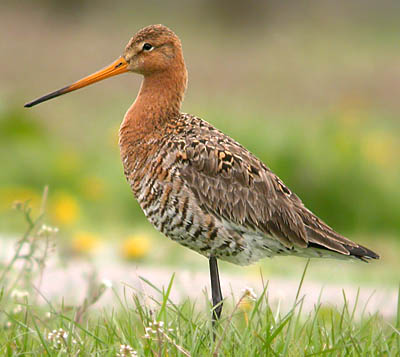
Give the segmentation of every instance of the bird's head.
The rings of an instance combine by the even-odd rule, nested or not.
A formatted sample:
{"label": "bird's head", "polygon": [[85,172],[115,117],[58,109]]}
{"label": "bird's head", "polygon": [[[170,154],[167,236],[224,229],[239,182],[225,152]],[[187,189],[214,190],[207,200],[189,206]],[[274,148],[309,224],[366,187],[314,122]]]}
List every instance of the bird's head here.
{"label": "bird's head", "polygon": [[183,63],[181,43],[175,33],[165,26],[161,25],[151,25],[140,30],[129,42],[124,52],[123,57],[127,64],[127,70],[141,74],[146,76],[158,72],[169,70],[174,67]]}
{"label": "bird's head", "polygon": [[30,107],[63,94],[73,91],[99,81],[126,72],[133,72],[141,74],[147,77],[161,72],[170,71],[175,74],[180,71],[183,73],[184,81],[186,81],[186,71],[183,58],[181,43],[179,39],[172,30],[162,25],[152,25],[139,30],[131,39],[127,45],[122,56],[105,68],[74,83],[70,85],[48,94],[24,105]]}

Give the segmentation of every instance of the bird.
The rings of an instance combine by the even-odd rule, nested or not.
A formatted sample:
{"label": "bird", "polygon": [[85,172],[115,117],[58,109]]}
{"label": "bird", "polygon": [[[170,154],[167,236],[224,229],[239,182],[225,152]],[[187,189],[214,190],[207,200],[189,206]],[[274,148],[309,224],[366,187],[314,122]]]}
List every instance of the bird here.
{"label": "bird", "polygon": [[364,261],[380,258],[378,254],[338,233],[305,207],[300,198],[285,185],[283,181],[253,154],[233,139],[199,117],[180,112],[188,77],[180,39],[172,30],[163,25],[151,25],[139,30],[130,40],[121,57],[103,69],[76,82],[26,104],[25,107],[31,107],[45,101],[113,76],[128,72],[132,72],[143,76],[139,93],[125,115],[119,130],[119,144],[124,173],[134,195],[147,218],[156,229],[176,242],[201,254],[209,260],[212,302],[212,323],[220,319],[223,303],[218,267],[218,259],[239,265],[248,265],[266,257],[289,255],[307,257],[354,259]]}

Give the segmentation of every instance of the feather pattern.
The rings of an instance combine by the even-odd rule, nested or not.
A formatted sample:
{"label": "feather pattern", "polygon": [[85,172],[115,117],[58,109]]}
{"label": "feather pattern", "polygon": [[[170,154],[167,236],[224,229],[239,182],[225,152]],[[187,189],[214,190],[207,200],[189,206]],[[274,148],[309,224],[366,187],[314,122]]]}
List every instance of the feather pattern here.
{"label": "feather pattern", "polygon": [[[149,220],[163,233],[182,244],[208,257],[210,253],[220,259],[239,264],[248,264],[266,256],[283,255],[314,256],[318,257],[330,256],[338,258],[352,257],[361,259],[378,258],[376,254],[366,248],[355,243],[336,232],[306,208],[300,199],[265,165],[250,152],[234,140],[200,118],[187,114],[179,114],[159,130],[158,152],[147,156],[146,164],[140,169],[132,170],[126,167],[126,173],[142,207]],[[153,172],[157,174],[157,179],[146,177],[145,172]],[[131,158],[123,161],[133,162]]]}

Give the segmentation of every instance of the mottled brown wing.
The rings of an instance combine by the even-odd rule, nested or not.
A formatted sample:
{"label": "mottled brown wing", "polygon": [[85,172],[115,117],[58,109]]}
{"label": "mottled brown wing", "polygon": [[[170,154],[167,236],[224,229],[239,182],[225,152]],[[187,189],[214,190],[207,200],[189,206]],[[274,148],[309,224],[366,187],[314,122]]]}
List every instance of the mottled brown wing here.
{"label": "mottled brown wing", "polygon": [[185,145],[181,147],[183,165],[180,171],[180,175],[197,199],[200,207],[206,211],[233,224],[243,228],[243,232],[247,229],[262,232],[269,236],[277,239],[287,247],[295,246],[304,248],[310,245],[321,248],[335,251],[349,256],[353,248],[363,248],[337,233],[328,226],[306,208],[298,197],[287,188],[282,181],[259,160],[247,150],[232,139],[202,120],[201,124],[193,125],[191,131],[185,135]]}

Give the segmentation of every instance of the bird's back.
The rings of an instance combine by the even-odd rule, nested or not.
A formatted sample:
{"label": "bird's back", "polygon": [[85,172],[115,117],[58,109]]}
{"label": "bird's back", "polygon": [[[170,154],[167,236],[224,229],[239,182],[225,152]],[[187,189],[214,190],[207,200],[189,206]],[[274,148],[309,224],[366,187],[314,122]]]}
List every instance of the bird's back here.
{"label": "bird's back", "polygon": [[143,138],[141,142],[127,143],[125,150],[121,151],[126,176],[139,203],[150,222],[160,231],[172,239],[208,257],[212,255],[220,259],[243,265],[249,264],[263,257],[278,255],[294,255],[310,257],[321,257],[330,256],[340,258],[352,257],[362,259],[379,258],[374,252],[347,239],[333,230],[306,208],[298,197],[287,188],[282,181],[251,153],[231,138],[201,119],[187,114],[182,114],[165,123],[156,135]]}

